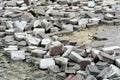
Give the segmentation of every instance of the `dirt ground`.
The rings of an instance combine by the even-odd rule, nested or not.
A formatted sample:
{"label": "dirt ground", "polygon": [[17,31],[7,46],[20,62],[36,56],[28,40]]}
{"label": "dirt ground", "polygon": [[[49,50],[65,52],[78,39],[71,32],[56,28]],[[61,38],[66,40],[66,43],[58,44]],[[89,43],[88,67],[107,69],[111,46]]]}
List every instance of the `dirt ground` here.
{"label": "dirt ground", "polygon": [[[0,77],[1,79],[0,80],[3,80],[5,79],[2,79],[3,77],[7,79],[4,80],[61,80],[59,79],[57,79],[55,76],[47,74],[47,72],[42,70],[41,70],[36,66],[35,65],[20,61],[12,61],[9,59],[10,58],[5,56],[4,57],[3,52],[1,52],[0,57]],[[68,39],[77,39],[79,45],[80,44],[84,43],[88,43],[92,41],[93,41],[92,36],[92,35],[98,31],[102,31],[108,29],[110,29],[115,27],[117,26],[112,27],[114,26],[102,26],[95,28],[85,29],[81,31],[76,31],[71,34],[67,35],[69,34],[65,34],[64,37]]]}

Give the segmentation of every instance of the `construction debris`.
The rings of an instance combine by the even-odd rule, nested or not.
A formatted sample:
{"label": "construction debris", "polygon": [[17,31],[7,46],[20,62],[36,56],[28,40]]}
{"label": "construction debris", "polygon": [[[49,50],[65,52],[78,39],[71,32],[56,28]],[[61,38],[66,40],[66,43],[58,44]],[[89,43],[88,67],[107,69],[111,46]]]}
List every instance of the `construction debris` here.
{"label": "construction debris", "polygon": [[[83,48],[77,45],[77,40],[75,39],[68,39],[62,38],[63,34],[70,34],[75,31],[84,30],[82,29],[93,27],[97,27],[103,24],[118,26],[120,25],[120,1],[118,0],[62,0],[8,0],[1,0],[0,3],[0,37],[4,40],[7,45],[8,46],[3,47],[3,50],[7,53],[3,55],[6,55],[10,57],[12,61],[21,61],[25,62],[25,61],[35,65],[39,66],[39,69],[43,70],[47,70],[49,74],[55,75],[61,77],[61,79],[65,80],[119,80],[120,78],[120,42],[120,28],[111,29],[106,31],[98,32],[94,35],[92,36],[96,39],[101,41],[94,42],[89,44],[85,44]],[[27,80],[29,79],[25,79],[23,80]]]}

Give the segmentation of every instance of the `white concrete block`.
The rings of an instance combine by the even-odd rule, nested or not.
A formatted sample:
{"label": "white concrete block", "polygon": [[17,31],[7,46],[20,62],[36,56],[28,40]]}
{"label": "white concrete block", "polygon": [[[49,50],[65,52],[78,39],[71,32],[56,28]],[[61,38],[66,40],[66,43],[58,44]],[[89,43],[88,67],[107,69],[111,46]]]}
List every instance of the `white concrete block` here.
{"label": "white concrete block", "polygon": [[40,69],[46,69],[50,66],[54,66],[55,64],[55,60],[54,62],[53,58],[45,58],[47,59],[42,59],[40,60],[40,64],[39,65]]}
{"label": "white concrete block", "polygon": [[14,60],[24,60],[25,58],[25,52],[21,50],[22,51],[12,51],[11,54],[11,59]]}

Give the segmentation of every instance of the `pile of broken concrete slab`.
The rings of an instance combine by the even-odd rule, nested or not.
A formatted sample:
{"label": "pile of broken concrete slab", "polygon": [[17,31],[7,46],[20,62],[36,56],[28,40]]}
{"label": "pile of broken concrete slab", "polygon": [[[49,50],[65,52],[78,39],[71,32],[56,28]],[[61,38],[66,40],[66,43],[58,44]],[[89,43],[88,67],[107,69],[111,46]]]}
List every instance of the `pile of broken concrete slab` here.
{"label": "pile of broken concrete slab", "polygon": [[[75,30],[86,28],[88,28],[101,25],[101,24],[114,25],[120,25],[120,1],[118,0],[94,0],[90,1],[86,0],[8,0],[1,0],[0,5],[0,37],[5,41],[8,46],[4,48],[5,54],[5,55],[9,55],[12,60],[15,61],[23,60],[24,61],[35,64],[35,66],[39,66],[39,68],[45,70],[47,69],[49,74],[54,75],[61,78],[61,79],[72,80],[119,80],[120,78],[120,57],[119,59],[120,53],[120,47],[118,46],[102,47],[95,49],[97,48],[92,48],[85,45],[77,46],[76,45],[77,41],[74,39],[69,40],[58,36],[59,35],[67,33],[71,33]],[[102,36],[102,33],[99,33],[93,36],[96,38],[104,38],[109,37],[106,31],[106,35]],[[113,37],[112,39],[111,36],[109,41],[113,42]],[[118,37],[114,38],[114,42],[117,38],[119,41]],[[93,45],[94,43],[90,44]],[[118,34],[117,32],[116,35]],[[106,43],[105,41],[104,44]],[[116,44],[117,46],[117,41]]]}

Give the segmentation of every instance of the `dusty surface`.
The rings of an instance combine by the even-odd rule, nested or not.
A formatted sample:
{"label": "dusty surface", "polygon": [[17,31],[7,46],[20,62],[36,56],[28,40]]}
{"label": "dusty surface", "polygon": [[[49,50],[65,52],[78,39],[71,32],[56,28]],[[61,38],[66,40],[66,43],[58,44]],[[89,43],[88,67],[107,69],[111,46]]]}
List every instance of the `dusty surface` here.
{"label": "dusty surface", "polygon": [[[52,76],[46,73],[48,72],[41,70],[37,67],[32,64],[27,63],[19,61],[12,61],[8,58],[10,57],[7,57],[2,54],[4,52],[1,52],[0,57],[0,77],[4,77],[6,78],[5,80],[59,80],[61,79],[56,79],[56,77],[54,76]],[[100,31],[102,31],[108,29],[113,28],[113,26],[101,26],[101,27],[86,29],[82,31],[76,31],[71,34],[64,35],[64,37],[69,39],[73,39],[73,38],[78,40],[78,44],[85,43],[87,43],[93,41],[92,36],[95,32]],[[0,79],[0,80],[4,80],[3,79]]]}
{"label": "dusty surface", "polygon": [[72,38],[77,39],[79,45],[80,44],[84,43],[88,43],[92,41],[93,41],[92,36],[94,34],[97,32],[107,30],[112,28],[116,28],[120,26],[107,26],[103,25],[105,26],[101,26],[94,28],[96,27],[87,29],[80,31],[76,31],[71,34],[67,35],[69,34],[63,36],[68,39],[74,39]]}

